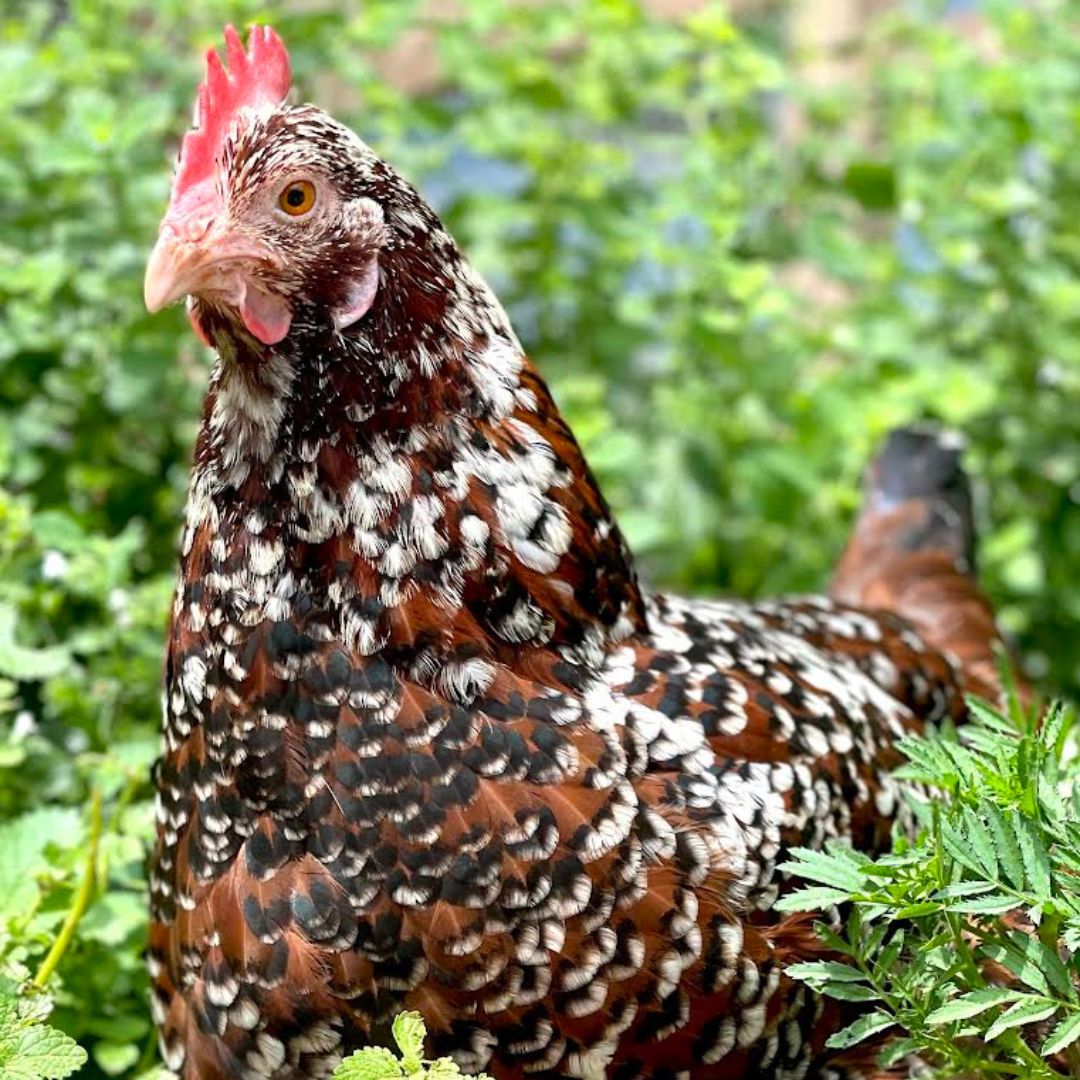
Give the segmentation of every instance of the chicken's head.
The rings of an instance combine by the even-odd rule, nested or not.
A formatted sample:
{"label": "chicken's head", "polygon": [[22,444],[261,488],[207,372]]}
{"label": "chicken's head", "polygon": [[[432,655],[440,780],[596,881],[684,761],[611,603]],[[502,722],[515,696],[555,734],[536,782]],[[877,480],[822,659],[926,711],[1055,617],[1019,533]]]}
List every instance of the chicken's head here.
{"label": "chicken's head", "polygon": [[379,290],[379,256],[388,234],[383,205],[371,195],[374,172],[381,163],[351,131],[317,108],[287,104],[291,65],[281,40],[269,27],[253,27],[246,51],[235,29],[226,28],[227,69],[213,50],[208,53],[206,78],[199,90],[193,129],[184,139],[170,201],[145,276],[145,300],[152,312],[186,295],[191,322],[206,341],[208,326],[224,326],[267,347],[285,339],[298,319],[331,323],[340,331],[361,319],[371,307]]}

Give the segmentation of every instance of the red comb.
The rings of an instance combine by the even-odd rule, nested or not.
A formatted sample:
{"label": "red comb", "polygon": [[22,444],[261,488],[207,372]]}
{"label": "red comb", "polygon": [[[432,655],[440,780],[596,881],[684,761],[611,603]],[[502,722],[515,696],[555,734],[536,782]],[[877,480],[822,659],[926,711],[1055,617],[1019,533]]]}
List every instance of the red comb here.
{"label": "red comb", "polygon": [[178,169],[173,188],[173,198],[212,175],[216,156],[237,114],[241,109],[281,104],[288,93],[291,82],[290,63],[284,44],[272,28],[265,26],[252,26],[246,50],[235,28],[229,24],[224,30],[227,54],[227,69],[214,49],[208,50],[206,78],[199,88],[194,121],[196,127],[184,137]]}

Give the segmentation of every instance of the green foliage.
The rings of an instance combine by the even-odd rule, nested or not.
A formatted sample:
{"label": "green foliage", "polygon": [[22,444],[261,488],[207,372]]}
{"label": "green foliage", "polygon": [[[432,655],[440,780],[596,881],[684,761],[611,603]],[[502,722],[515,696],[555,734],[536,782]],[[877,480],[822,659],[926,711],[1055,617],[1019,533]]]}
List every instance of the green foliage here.
{"label": "green foliage", "polygon": [[80,1069],[87,1059],[86,1052],[69,1036],[43,1022],[51,1005],[44,995],[28,1007],[7,994],[0,987],[0,1080],[61,1080]]}
{"label": "green foliage", "polygon": [[[43,970],[56,1005],[49,1021],[89,1049],[85,1078],[136,1076],[154,1061],[143,968],[145,847],[151,829],[149,765],[155,753],[161,652],[188,461],[209,363],[177,309],[149,319],[141,304],[141,272],[168,194],[170,160],[189,117],[201,50],[219,41],[223,22],[273,21],[288,40],[301,93],[332,108],[421,186],[506,303],[526,345],[549,376],[650,579],[679,589],[760,594],[820,586],[843,542],[857,499],[857,474],[888,426],[935,415],[971,434],[973,471],[988,481],[983,571],[1030,667],[1067,692],[1080,688],[1080,666],[1070,630],[1080,612],[1080,430],[1073,420],[1080,383],[1080,163],[1071,149],[1080,123],[1075,0],[990,5],[991,31],[972,41],[917,4],[873,29],[864,84],[820,89],[802,77],[798,58],[741,30],[714,4],[682,23],[651,18],[634,0],[533,4],[474,0],[446,20],[418,0],[368,0],[352,7],[251,0],[30,0],[0,9],[0,609],[0,967],[27,1002]],[[386,77],[403,66],[386,52],[422,27],[432,29],[440,76],[434,88],[407,94]],[[809,121],[797,139],[780,114],[797,105]],[[98,833],[97,852],[87,877],[88,837]]]}
{"label": "green foliage", "polygon": [[[430,1062],[423,1059],[424,1042],[426,1037],[426,1027],[419,1013],[407,1012],[399,1015],[393,1023],[392,1034],[400,1054],[396,1057],[389,1049],[378,1047],[368,1047],[356,1052],[341,1063],[334,1073],[335,1080],[396,1080],[403,1077],[412,1080],[449,1080],[456,1077],[464,1077],[457,1065],[449,1057]],[[478,1074],[474,1080],[491,1080],[484,1074]]]}
{"label": "green foliage", "polygon": [[[831,370],[812,391],[818,410],[855,403],[860,425],[889,426],[919,411],[961,427],[972,438],[970,465],[983,482],[989,513],[980,567],[1005,623],[1021,640],[1030,670],[1075,695],[1079,681],[1075,633],[1080,600],[1073,569],[1080,546],[1080,432],[1075,421],[1080,382],[1080,234],[1077,229],[1080,165],[1071,149],[1080,121],[1075,105],[1080,86],[1080,40],[1068,31],[1079,10],[1075,2],[1024,5],[990,0],[984,33],[964,35],[948,22],[899,16],[880,24],[867,52],[870,84],[855,106],[840,87],[817,96],[810,107],[809,136],[794,151],[808,189],[809,206],[793,236],[803,256],[850,291],[851,301],[821,328]],[[868,190],[867,168],[892,190],[891,202]],[[834,423],[825,421],[832,439],[840,434]]]}
{"label": "green foliage", "polygon": [[837,844],[825,852],[797,849],[784,868],[812,883],[780,901],[782,910],[820,910],[850,904],[840,933],[835,925],[817,924],[818,935],[837,958],[797,964],[788,970],[817,990],[841,1001],[865,1003],[867,1012],[829,1040],[835,1048],[851,1047],[873,1036],[889,1033],[882,1063],[896,1064],[912,1053],[920,1055],[940,1078],[1003,1073],[1038,1078],[1072,1075],[1077,1057],[1057,1057],[1080,1042],[1080,767],[1076,760],[1074,717],[1059,705],[1038,719],[1014,702],[1007,717],[979,702],[972,702],[974,719],[962,729],[906,738],[900,746],[908,761],[900,774],[929,787],[930,797],[912,796],[910,803],[921,829],[915,842],[899,841],[893,853],[875,860]]}

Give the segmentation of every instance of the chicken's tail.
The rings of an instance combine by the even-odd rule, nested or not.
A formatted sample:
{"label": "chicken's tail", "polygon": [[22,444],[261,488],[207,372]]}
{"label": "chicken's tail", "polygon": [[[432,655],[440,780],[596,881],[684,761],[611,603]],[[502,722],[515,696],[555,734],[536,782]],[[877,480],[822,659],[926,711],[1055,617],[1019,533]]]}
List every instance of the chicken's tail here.
{"label": "chicken's tail", "polygon": [[970,485],[961,463],[962,439],[954,433],[930,428],[910,427],[893,430],[867,471],[865,500],[853,534],[838,565],[830,592],[835,599],[855,606],[888,610],[910,621],[928,643],[954,657],[961,665],[967,690],[992,699],[998,696],[997,662],[995,652],[1000,641],[991,606],[978,587],[975,575],[975,534]]}

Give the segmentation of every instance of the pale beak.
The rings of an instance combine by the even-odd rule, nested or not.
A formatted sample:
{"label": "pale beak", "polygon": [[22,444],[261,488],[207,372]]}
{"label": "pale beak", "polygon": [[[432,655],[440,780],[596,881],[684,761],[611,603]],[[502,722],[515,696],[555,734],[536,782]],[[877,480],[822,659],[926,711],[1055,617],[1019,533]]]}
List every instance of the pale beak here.
{"label": "pale beak", "polygon": [[[264,243],[235,229],[211,179],[186,191],[171,206],[160,227],[159,236],[148,262],[144,282],[144,295],[147,308],[152,314],[184,296],[207,296],[235,310],[252,336],[268,346],[280,342],[291,328],[292,312],[289,302],[266,281],[281,271],[281,261]],[[203,330],[192,317],[196,332],[206,340]]]}
{"label": "pale beak", "polygon": [[147,265],[144,282],[144,297],[147,308],[152,314],[187,295],[212,291],[228,296],[236,291],[236,275],[241,263],[256,261],[270,262],[269,253],[259,245],[232,234],[228,228],[211,221],[195,231],[188,229],[178,231],[166,218]]}
{"label": "pale beak", "polygon": [[144,281],[144,298],[148,312],[155,313],[189,293],[196,284],[200,273],[211,263],[211,256],[203,244],[183,241],[170,230],[163,229],[153,249],[147,265]]}

